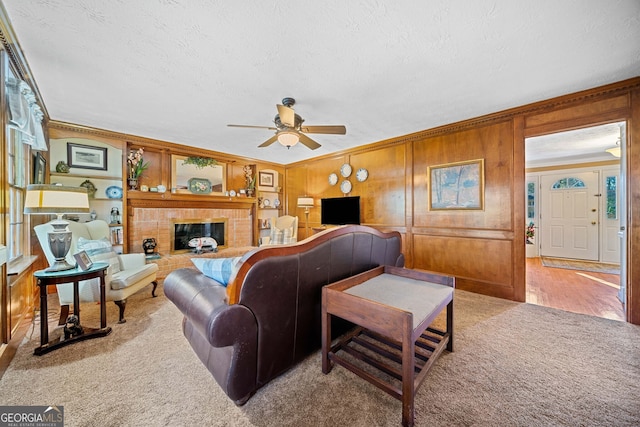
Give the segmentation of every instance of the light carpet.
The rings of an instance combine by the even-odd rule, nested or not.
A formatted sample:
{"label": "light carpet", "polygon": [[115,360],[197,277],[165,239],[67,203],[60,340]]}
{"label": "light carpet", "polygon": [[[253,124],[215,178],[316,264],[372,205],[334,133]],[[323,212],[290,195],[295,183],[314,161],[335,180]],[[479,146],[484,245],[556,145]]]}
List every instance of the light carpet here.
{"label": "light carpet", "polygon": [[[351,427],[394,426],[401,424],[401,403],[337,365],[328,376],[321,373],[320,352],[314,353],[300,364],[258,391],[243,407],[237,407],[224,395],[212,377],[192,351],[181,332],[181,313],[162,295],[152,300],[144,290],[128,299],[126,324],[116,325],[117,311],[112,302],[108,304],[108,321],[113,327],[112,335],[78,343],[39,357],[31,355],[39,341],[38,325],[24,341],[0,382],[0,405],[64,405],[66,426],[308,426],[347,425]],[[488,297],[458,290],[455,294],[455,353],[445,352],[435,364],[416,396],[416,426],[640,426],[640,326]],[[85,326],[97,320],[98,305],[83,306],[82,317]]]}
{"label": "light carpet", "polygon": [[568,259],[564,258],[542,257],[541,258],[542,265],[546,267],[559,268],[574,270],[612,274],[620,275],[620,264],[604,263],[589,261]]}

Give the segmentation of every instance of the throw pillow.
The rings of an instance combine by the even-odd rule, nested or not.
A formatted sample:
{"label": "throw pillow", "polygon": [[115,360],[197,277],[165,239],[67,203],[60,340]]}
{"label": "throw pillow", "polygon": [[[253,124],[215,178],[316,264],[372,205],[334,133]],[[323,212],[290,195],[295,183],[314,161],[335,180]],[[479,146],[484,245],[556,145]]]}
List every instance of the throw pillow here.
{"label": "throw pillow", "polygon": [[279,229],[274,225],[272,225],[270,239],[270,244],[275,245],[284,243],[284,231]]}
{"label": "throw pillow", "polygon": [[77,247],[78,251],[85,251],[89,257],[94,262],[99,262],[104,261],[108,262],[110,266],[109,270],[109,274],[114,274],[120,272],[120,263],[117,254],[114,252],[110,241],[106,238],[95,240],[86,239],[82,237],[78,237]]}
{"label": "throw pillow", "polygon": [[286,244],[294,243],[296,242],[293,237],[293,227],[289,227],[284,230],[283,235],[283,243]]}
{"label": "throw pillow", "polygon": [[215,280],[226,287],[230,279],[235,273],[239,267],[239,262],[242,257],[236,257],[232,258],[192,258],[191,260],[196,267],[206,276]]}

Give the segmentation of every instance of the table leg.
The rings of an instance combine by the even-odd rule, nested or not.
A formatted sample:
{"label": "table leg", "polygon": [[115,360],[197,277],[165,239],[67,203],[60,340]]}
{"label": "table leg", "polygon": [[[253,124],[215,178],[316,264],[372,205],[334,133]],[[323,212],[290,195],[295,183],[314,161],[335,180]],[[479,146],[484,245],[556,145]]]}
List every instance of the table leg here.
{"label": "table leg", "polygon": [[402,355],[402,426],[409,427],[414,425],[414,366],[415,344],[412,338],[412,316],[406,316],[403,322]]}
{"label": "table leg", "polygon": [[47,290],[47,286],[38,278],[37,283],[40,288],[40,326],[41,346],[47,345],[49,340],[48,331],[48,311]]}
{"label": "table leg", "polygon": [[331,370],[332,366],[328,357],[328,354],[330,350],[331,342],[331,314],[327,314],[326,292],[323,288],[322,296],[321,315],[321,323],[322,335],[321,339],[322,345],[322,372],[327,375]]}
{"label": "table leg", "polygon": [[80,306],[79,287],[79,283],[76,279],[74,282],[73,280],[73,290],[74,306],[73,311],[75,316],[77,317],[79,326],[81,324],[80,319]]}
{"label": "table leg", "polygon": [[100,305],[101,303],[100,312],[101,319],[100,322],[101,328],[103,329],[107,326],[106,317],[106,300],[105,277],[105,271],[103,270],[100,276]]}

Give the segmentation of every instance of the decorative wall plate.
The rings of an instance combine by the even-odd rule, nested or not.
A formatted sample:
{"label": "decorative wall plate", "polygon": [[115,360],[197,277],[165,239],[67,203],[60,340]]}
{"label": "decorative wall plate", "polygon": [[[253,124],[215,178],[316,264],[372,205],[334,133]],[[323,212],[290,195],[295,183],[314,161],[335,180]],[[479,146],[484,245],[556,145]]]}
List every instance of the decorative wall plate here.
{"label": "decorative wall plate", "polygon": [[328,178],[329,184],[332,185],[332,186],[337,184],[338,182],[338,177],[336,173],[331,173]]}
{"label": "decorative wall plate", "polygon": [[188,188],[192,193],[199,194],[209,194],[212,190],[212,186],[210,180],[202,178],[192,178],[188,180]]}
{"label": "decorative wall plate", "polygon": [[117,186],[110,186],[105,190],[106,196],[107,198],[112,199],[121,199],[123,195],[123,190],[121,187]]}
{"label": "decorative wall plate", "polygon": [[356,173],[356,179],[360,182],[364,182],[368,177],[368,173],[367,169],[363,168],[360,168]]}
{"label": "decorative wall plate", "polygon": [[345,180],[340,184],[340,188],[343,193],[346,194],[350,193],[352,189],[352,185],[350,181],[349,180]]}
{"label": "decorative wall plate", "polygon": [[346,178],[350,176],[352,172],[352,166],[347,163],[346,163],[341,166],[340,171],[341,175]]}
{"label": "decorative wall plate", "polygon": [[270,205],[270,200],[268,199],[264,199],[263,204],[265,207],[269,207]]}

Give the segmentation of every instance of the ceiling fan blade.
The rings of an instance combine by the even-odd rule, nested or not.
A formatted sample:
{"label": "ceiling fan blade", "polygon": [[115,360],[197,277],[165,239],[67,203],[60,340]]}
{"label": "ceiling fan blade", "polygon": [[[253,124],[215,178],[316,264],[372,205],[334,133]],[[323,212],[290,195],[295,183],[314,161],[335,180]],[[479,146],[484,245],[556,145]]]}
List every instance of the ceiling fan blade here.
{"label": "ceiling fan blade", "polygon": [[258,147],[261,148],[269,146],[275,142],[277,141],[277,136],[278,136],[277,134],[273,136],[266,141],[259,145]]}
{"label": "ceiling fan blade", "polygon": [[346,127],[342,125],[331,125],[311,126],[303,125],[301,127],[301,131],[307,133],[330,134],[338,134],[342,135],[346,134]]}
{"label": "ceiling fan blade", "polygon": [[261,126],[245,125],[228,124],[227,126],[230,127],[250,128],[265,129],[272,130],[276,131],[278,129],[274,127],[265,126]]}
{"label": "ceiling fan blade", "polygon": [[288,127],[293,128],[295,124],[295,113],[293,109],[289,107],[279,104],[277,104],[278,113],[282,124]]}
{"label": "ceiling fan blade", "polygon": [[315,141],[305,135],[301,133],[299,133],[299,141],[304,145],[313,150],[317,149],[317,148],[321,147],[321,145]]}

